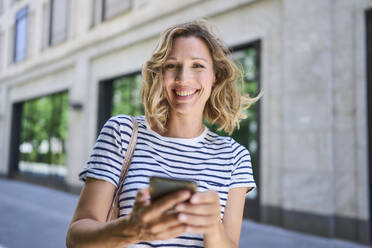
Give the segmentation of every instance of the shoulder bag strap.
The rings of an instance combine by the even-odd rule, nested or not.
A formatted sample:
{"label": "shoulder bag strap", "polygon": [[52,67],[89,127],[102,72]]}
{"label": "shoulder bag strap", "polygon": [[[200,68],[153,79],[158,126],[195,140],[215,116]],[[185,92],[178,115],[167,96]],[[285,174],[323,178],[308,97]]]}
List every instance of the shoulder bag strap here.
{"label": "shoulder bag strap", "polygon": [[107,221],[111,221],[117,219],[119,216],[119,203],[120,193],[122,189],[123,183],[128,172],[132,159],[134,151],[136,146],[138,133],[138,124],[134,117],[131,116],[132,121],[133,125],[133,129],[127,149],[124,160],[123,161],[119,183],[118,187],[115,192],[111,207],[108,213],[107,220]]}

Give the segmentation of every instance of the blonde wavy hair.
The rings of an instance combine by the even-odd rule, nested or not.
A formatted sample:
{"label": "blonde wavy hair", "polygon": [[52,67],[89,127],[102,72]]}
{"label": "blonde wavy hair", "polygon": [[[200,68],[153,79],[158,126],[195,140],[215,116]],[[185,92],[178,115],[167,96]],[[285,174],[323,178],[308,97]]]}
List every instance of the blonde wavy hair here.
{"label": "blonde wavy hair", "polygon": [[216,76],[216,82],[212,90],[210,97],[206,103],[203,114],[205,120],[210,123],[219,125],[219,129],[231,134],[235,128],[239,128],[239,121],[248,117],[244,114],[244,110],[248,108],[261,97],[262,92],[257,96],[252,98],[247,94],[240,93],[236,83],[238,80],[243,84],[243,77],[238,75],[243,71],[239,71],[236,65],[228,57],[229,51],[222,41],[213,34],[210,28],[212,26],[205,20],[198,20],[172,26],[162,32],[158,45],[153,53],[151,58],[145,63],[142,69],[142,76],[143,80],[141,88],[141,97],[145,110],[146,119],[152,121],[161,132],[165,132],[170,109],[170,107],[163,92],[162,82],[163,78],[162,72],[164,64],[172,49],[174,39],[178,37],[188,37],[192,36],[200,39],[204,41],[208,47],[212,58],[214,71]]}

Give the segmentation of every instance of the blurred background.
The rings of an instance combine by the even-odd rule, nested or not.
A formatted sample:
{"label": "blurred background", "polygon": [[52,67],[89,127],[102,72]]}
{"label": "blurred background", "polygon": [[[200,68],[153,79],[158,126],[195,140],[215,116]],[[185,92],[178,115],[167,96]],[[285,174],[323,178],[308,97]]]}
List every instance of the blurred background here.
{"label": "blurred background", "polygon": [[[21,181],[78,194],[83,184],[77,179],[91,152],[99,131],[109,117],[118,114],[143,115],[143,108],[139,98],[142,66],[155,48],[161,31],[173,24],[201,18],[209,20],[214,26],[213,30],[231,50],[231,57],[243,72],[245,87],[240,89],[254,96],[263,88],[265,96],[247,111],[248,117],[232,135],[235,140],[247,147],[251,154],[257,188],[246,196],[245,219],[324,237],[346,240],[361,244],[372,244],[372,210],[371,141],[372,53],[372,0],[182,0],[0,0],[0,175],[3,180]],[[218,127],[208,125],[213,131]]]}

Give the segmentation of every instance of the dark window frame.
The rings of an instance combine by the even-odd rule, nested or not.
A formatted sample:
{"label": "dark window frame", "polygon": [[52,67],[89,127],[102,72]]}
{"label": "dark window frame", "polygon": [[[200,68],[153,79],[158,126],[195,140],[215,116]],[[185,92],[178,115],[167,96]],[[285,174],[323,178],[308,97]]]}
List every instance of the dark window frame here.
{"label": "dark window frame", "polygon": [[19,149],[20,144],[21,140],[21,133],[22,127],[21,129],[23,110],[23,102],[17,102],[12,104],[12,114],[11,123],[12,127],[10,133],[11,133],[11,137],[9,147],[10,147],[9,152],[9,163],[8,178],[12,178],[17,175],[19,171],[18,166],[20,154]]}

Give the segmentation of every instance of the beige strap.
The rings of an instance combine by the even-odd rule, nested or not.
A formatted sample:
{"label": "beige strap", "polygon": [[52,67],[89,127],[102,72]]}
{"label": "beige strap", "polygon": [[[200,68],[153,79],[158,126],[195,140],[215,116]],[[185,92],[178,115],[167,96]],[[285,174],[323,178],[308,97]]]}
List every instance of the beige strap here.
{"label": "beige strap", "polygon": [[[109,221],[113,219],[118,218],[118,214],[119,203],[120,193],[122,189],[123,183],[128,172],[132,159],[134,151],[136,146],[138,133],[138,124],[136,120],[131,116],[132,121],[133,125],[133,129],[127,149],[124,160],[123,161],[119,183],[118,187],[115,192],[110,211],[109,212],[107,221],[108,220]],[[114,212],[116,216],[112,216],[112,212]],[[113,210],[117,209],[117,211]]]}
{"label": "beige strap", "polygon": [[133,155],[136,146],[138,131],[138,124],[136,120],[131,116],[132,121],[133,125],[133,129],[132,133],[127,149],[123,163],[122,168],[119,184],[119,186],[122,185],[123,182],[127,174]]}

